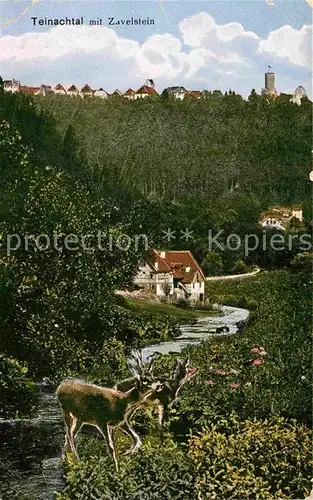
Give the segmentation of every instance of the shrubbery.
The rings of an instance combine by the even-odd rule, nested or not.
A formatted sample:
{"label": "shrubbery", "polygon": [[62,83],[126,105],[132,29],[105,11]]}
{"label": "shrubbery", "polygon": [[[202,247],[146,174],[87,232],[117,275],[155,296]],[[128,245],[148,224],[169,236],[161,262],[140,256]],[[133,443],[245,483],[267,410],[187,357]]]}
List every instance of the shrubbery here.
{"label": "shrubbery", "polygon": [[93,438],[81,437],[79,441],[79,450],[82,461],[68,467],[67,478],[68,484],[63,493],[58,496],[58,500],[92,499],[125,500],[184,500],[240,498],[263,499],[302,498],[309,493],[312,467],[311,445],[312,435],[308,428],[295,422],[282,419],[240,421],[238,415],[233,414],[226,418],[217,417],[197,435],[191,436],[188,445],[180,446],[176,444],[168,437],[162,442],[159,437],[153,435],[145,438],[143,445],[138,453],[127,458],[121,455],[129,446],[129,442],[121,435],[116,435],[116,447],[118,451],[120,470],[119,474],[114,472],[111,458],[107,454],[104,441]]}
{"label": "shrubbery", "polygon": [[[95,443],[95,439],[82,439],[81,450],[84,458],[81,462],[70,467],[67,476],[68,485],[63,493],[58,496],[58,500],[73,500],[77,499],[84,500],[95,498],[103,500],[165,500],[169,499],[186,500],[197,500],[197,494],[195,486],[195,478],[193,465],[185,450],[177,446],[172,440],[168,439],[161,443],[159,438],[146,438],[142,447],[138,453],[127,458],[123,457],[119,454],[120,473],[114,473],[112,461],[106,454],[103,442]],[[117,439],[119,452],[126,448],[124,438]]]}
{"label": "shrubbery", "polygon": [[196,488],[201,498],[224,499],[230,498],[261,499],[303,498],[309,494],[313,463],[312,458],[312,434],[306,427],[295,422],[288,422],[283,419],[278,419],[261,422],[256,420],[243,422],[234,420],[228,429],[220,424],[223,430],[219,430],[219,424],[204,429],[199,436],[193,436],[189,443],[189,455],[196,469]]}
{"label": "shrubbery", "polygon": [[35,405],[37,397],[37,387],[28,377],[28,371],[27,366],[20,364],[17,360],[7,357],[0,353],[0,418],[22,417],[29,414]]}

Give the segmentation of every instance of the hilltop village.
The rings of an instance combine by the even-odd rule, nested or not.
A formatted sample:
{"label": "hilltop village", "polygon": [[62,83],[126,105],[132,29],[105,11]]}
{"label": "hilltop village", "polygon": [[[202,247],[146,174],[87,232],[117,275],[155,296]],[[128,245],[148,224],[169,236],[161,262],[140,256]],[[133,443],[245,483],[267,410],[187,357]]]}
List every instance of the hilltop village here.
{"label": "hilltop village", "polygon": [[[29,95],[39,95],[43,96],[52,95],[65,95],[71,97],[89,98],[94,97],[104,99],[111,97],[123,97],[129,100],[135,100],[148,97],[167,96],[182,100],[187,97],[195,99],[205,98],[208,90],[188,90],[183,86],[173,86],[165,88],[160,94],[156,90],[154,81],[148,78],[140,88],[136,90],[129,88],[123,93],[119,89],[115,89],[112,93],[107,92],[104,88],[93,89],[89,84],[85,84],[83,87],[73,84],[67,88],[66,86],[60,83],[54,86],[42,84],[39,86],[32,86],[22,85],[19,80],[4,80],[4,90],[10,92],[20,92]],[[265,87],[261,90],[261,94],[275,98],[279,95],[275,85],[275,73],[271,71],[265,72]],[[298,86],[291,95],[291,101],[298,105],[301,105],[301,99],[306,96],[306,91],[302,86]]]}

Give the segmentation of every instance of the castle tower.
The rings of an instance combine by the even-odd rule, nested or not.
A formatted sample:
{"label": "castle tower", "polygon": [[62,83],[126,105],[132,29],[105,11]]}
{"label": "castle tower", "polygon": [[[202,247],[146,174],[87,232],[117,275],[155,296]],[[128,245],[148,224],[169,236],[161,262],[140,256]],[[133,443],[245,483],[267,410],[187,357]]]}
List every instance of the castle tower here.
{"label": "castle tower", "polygon": [[269,71],[265,73],[265,87],[266,88],[262,89],[262,95],[266,95],[277,96],[277,92],[275,86],[275,73],[272,71],[270,71],[271,69],[270,65],[269,68],[268,66]]}

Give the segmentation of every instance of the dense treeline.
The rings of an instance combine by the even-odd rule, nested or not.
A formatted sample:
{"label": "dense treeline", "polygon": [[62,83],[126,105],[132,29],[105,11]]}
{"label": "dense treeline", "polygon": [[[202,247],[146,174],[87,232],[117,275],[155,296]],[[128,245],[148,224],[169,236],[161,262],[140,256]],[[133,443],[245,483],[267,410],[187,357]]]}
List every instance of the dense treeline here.
{"label": "dense treeline", "polygon": [[310,170],[311,152],[311,102],[303,98],[301,108],[289,102],[290,96],[284,95],[271,101],[252,92],[247,101],[232,92],[224,94],[214,93],[197,101],[187,99],[179,102],[163,98],[130,102],[124,99],[114,98],[103,101],[96,99],[71,99],[61,96],[37,98],[38,108],[47,109],[54,117],[64,138],[73,126],[80,142],[84,147],[95,178],[106,189],[107,184],[126,186],[149,197],[182,201],[193,199],[198,205],[202,200],[208,207],[216,205],[218,199],[232,197],[237,193],[253,196],[264,206],[270,203],[299,203],[309,196],[308,174]]}
{"label": "dense treeline", "polygon": [[[164,98],[148,99],[132,102],[117,97],[103,101],[96,99],[71,99],[61,96],[36,98],[38,109],[46,111],[55,118],[59,132],[65,142],[74,132],[88,159],[90,181],[96,191],[114,197],[128,210],[135,200],[146,207],[140,212],[141,232],[154,228],[154,238],[151,242],[160,247],[191,249],[208,274],[215,274],[210,261],[216,257],[208,256],[208,230],[215,234],[223,230],[222,242],[232,233],[242,235],[250,233],[261,234],[260,228],[256,224],[262,211],[274,204],[303,203],[306,221],[312,220],[311,207],[311,187],[308,175],[311,169],[311,102],[303,98],[301,108],[290,102],[290,96],[284,94],[274,101],[252,92],[247,101],[232,91],[223,95],[218,92],[209,93],[201,100],[186,99],[182,102]],[[232,272],[245,264],[275,267],[288,264],[298,251],[297,244],[291,252],[277,254],[257,249],[247,257],[242,247],[235,251],[221,252],[219,248],[211,248],[219,254],[219,272]],[[163,231],[169,227],[175,231],[175,238],[167,240]],[[182,232],[187,228],[192,232],[192,238],[185,240]]]}
{"label": "dense treeline", "polygon": [[[46,376],[60,378],[66,374],[87,370],[106,356],[104,343],[113,337],[125,341],[118,349],[123,351],[125,345],[148,340],[140,338],[140,332],[144,324],[146,335],[156,340],[165,332],[170,336],[176,333],[176,321],[166,318],[142,318],[127,309],[114,297],[114,292],[131,284],[139,261],[145,249],[143,240],[134,241],[139,228],[143,203],[133,203],[127,214],[117,200],[94,191],[88,179],[88,165],[79,151],[75,138],[67,135],[64,142],[56,129],[54,120],[45,113],[38,113],[32,100],[25,96],[5,93],[0,85],[0,231],[1,238],[0,271],[0,297],[1,351],[12,359],[2,360],[8,374],[11,370],[15,358],[21,362],[20,372],[34,378]],[[73,147],[69,151],[69,141]]]}

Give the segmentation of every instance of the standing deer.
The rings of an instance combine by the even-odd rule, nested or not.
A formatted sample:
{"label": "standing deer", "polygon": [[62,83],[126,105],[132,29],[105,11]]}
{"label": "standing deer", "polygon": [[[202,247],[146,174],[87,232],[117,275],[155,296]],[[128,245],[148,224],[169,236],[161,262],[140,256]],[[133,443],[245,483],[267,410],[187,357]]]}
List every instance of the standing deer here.
{"label": "standing deer", "polygon": [[[192,378],[198,371],[198,369],[190,366],[189,359],[183,360],[177,360],[176,363],[173,377],[169,380],[160,378],[160,382],[162,382],[162,388],[157,392],[146,398],[146,402],[151,401],[157,405],[158,411],[158,419],[161,429],[163,426],[164,420],[167,416],[168,412],[168,408],[176,402],[180,391],[184,384]],[[146,366],[144,364],[142,358],[138,354],[134,356],[137,366],[136,368],[142,376],[150,377],[148,376],[152,374],[155,361],[158,354],[157,352]],[[116,390],[127,391],[134,384],[134,376],[117,383],[114,387]],[[135,408],[131,415],[133,415],[137,408]]]}
{"label": "standing deer", "polygon": [[60,405],[65,423],[66,435],[66,440],[65,449],[70,449],[75,459],[79,459],[75,445],[75,439],[82,425],[85,424],[96,426],[108,444],[108,449],[113,458],[116,471],[118,471],[118,465],[116,457],[113,439],[113,431],[117,426],[133,438],[137,442],[132,451],[136,451],[141,444],[140,438],[132,428],[129,423],[129,418],[138,407],[163,388],[160,382],[150,383],[138,374],[133,380],[132,388],[124,392],[114,389],[101,387],[78,380],[67,380],[62,382],[59,386],[56,392]]}

